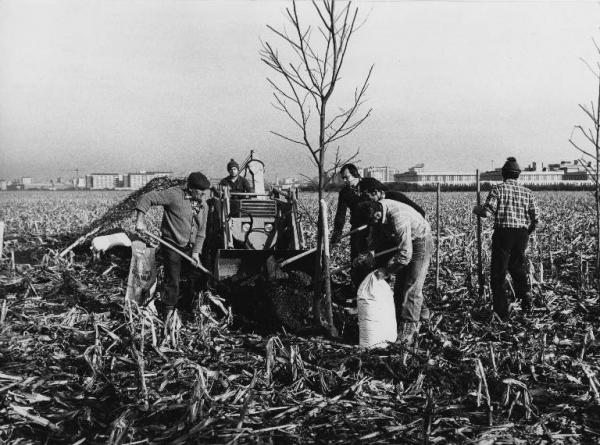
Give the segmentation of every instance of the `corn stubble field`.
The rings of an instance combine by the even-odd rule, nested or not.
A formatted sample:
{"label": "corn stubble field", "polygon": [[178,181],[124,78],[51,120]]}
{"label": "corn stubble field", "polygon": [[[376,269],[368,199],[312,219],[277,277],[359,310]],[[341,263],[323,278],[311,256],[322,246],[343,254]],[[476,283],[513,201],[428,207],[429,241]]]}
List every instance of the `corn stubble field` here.
{"label": "corn stubble field", "polygon": [[[0,219],[6,223],[4,255],[0,260],[0,442],[12,444],[47,443],[429,443],[575,443],[600,441],[599,390],[598,294],[593,288],[593,198],[586,192],[536,193],[542,212],[542,226],[529,248],[531,278],[536,305],[533,316],[523,317],[517,304],[509,324],[492,317],[488,289],[482,299],[477,294],[476,220],[471,215],[475,193],[442,193],[439,288],[435,293],[435,256],[426,285],[426,296],[433,311],[432,320],[422,328],[417,352],[407,353],[395,344],[384,350],[365,351],[350,343],[280,332],[258,333],[231,322],[237,318],[217,290],[205,296],[193,319],[185,320],[181,329],[163,334],[163,326],[149,310],[123,301],[130,258],[118,251],[92,263],[88,243],[61,259],[58,254],[84,228],[128,196],[117,192],[0,192]],[[424,206],[435,231],[435,194],[415,193],[410,196]],[[300,196],[306,229],[317,210],[316,195]],[[348,265],[347,243],[333,251],[333,267]],[[490,222],[484,224],[484,265],[489,263]],[[336,306],[336,313],[356,323],[355,309]],[[132,229],[132,219],[122,222],[122,229]],[[329,195],[330,210],[335,209],[335,195]]]}

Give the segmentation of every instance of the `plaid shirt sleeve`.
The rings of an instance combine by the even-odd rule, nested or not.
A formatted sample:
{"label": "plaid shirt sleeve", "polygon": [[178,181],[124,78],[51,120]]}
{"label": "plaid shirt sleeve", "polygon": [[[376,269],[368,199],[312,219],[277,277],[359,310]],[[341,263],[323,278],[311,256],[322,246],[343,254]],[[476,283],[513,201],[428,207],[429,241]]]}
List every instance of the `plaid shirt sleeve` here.
{"label": "plaid shirt sleeve", "polygon": [[497,186],[493,186],[490,191],[486,199],[486,201],[484,205],[485,209],[489,211],[494,214],[496,214],[496,210],[498,205],[499,199],[499,191]]}
{"label": "plaid shirt sleeve", "polygon": [[530,227],[534,229],[537,225],[539,221],[539,213],[536,201],[534,196],[532,192],[530,195],[530,199],[529,204],[528,213],[530,220]]}
{"label": "plaid shirt sleeve", "polygon": [[412,245],[411,226],[410,221],[404,218],[400,218],[392,213],[389,215],[393,226],[396,239],[398,243],[399,250],[395,257],[397,264],[406,265],[411,262],[413,251]]}

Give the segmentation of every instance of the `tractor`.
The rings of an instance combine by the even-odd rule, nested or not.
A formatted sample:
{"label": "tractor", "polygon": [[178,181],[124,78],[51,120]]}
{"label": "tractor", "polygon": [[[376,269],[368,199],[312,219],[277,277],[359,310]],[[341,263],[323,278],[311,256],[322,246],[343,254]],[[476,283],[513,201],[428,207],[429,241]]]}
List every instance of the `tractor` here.
{"label": "tractor", "polygon": [[262,324],[281,325],[297,330],[302,323],[300,319],[307,318],[312,302],[312,274],[315,262],[315,249],[307,249],[304,235],[298,215],[297,190],[265,189],[264,174],[264,163],[255,157],[253,150],[249,156],[240,166],[240,174],[246,177],[253,186],[253,193],[233,193],[226,185],[213,189],[212,215],[209,219],[207,238],[208,246],[207,264],[212,264],[214,277],[231,288],[229,299],[234,307],[234,312],[250,314],[245,319],[259,319]]}
{"label": "tractor", "polygon": [[313,250],[307,250],[303,231],[298,217],[297,192],[293,190],[288,191],[275,189],[269,191],[265,190],[264,175],[264,163],[256,158],[252,150],[250,156],[241,164],[240,170],[254,187],[254,193],[231,193],[229,187],[219,186],[216,196],[217,204],[214,209],[218,214],[218,221],[213,221],[213,227],[218,223],[219,229],[213,231],[213,241],[216,237],[218,241],[214,254],[215,276],[220,281],[242,282],[246,278],[253,277],[269,269],[272,273],[275,266],[278,272],[282,264],[289,264],[288,268],[303,270],[310,273],[314,264]]}

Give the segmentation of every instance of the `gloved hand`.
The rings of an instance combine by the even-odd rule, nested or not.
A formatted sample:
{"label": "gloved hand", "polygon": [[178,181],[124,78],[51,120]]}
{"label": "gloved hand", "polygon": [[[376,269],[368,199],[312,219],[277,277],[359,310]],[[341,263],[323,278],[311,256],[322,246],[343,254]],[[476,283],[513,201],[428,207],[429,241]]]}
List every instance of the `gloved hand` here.
{"label": "gloved hand", "polygon": [[387,266],[386,268],[389,274],[396,273],[405,266],[401,263],[397,257],[393,257],[388,261]]}
{"label": "gloved hand", "polygon": [[387,268],[383,267],[382,267],[375,269],[375,275],[377,279],[385,279],[389,278],[390,274],[390,272]]}
{"label": "gloved hand", "polygon": [[354,267],[373,267],[374,265],[374,253],[373,251],[369,251],[360,254],[354,259],[353,264]]}
{"label": "gloved hand", "polygon": [[474,214],[480,217],[487,217],[487,209],[483,206],[479,205],[475,205],[473,208],[473,214]]}

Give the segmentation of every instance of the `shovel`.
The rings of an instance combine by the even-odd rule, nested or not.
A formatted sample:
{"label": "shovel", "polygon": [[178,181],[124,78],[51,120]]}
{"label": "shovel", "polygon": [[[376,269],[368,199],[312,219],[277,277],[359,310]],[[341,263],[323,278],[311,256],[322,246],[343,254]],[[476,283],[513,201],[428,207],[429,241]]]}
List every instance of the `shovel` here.
{"label": "shovel", "polygon": [[[400,249],[399,245],[395,247],[378,252],[377,252],[373,255],[373,259],[381,256],[395,251]],[[352,266],[342,266],[332,270],[331,273],[332,274],[338,273],[344,271],[348,269]]]}
{"label": "shovel", "polygon": [[218,281],[216,277],[207,269],[203,266],[195,261],[192,257],[188,255],[171,244],[165,241],[161,238],[157,236],[146,230],[143,230],[142,233],[153,239],[171,250],[177,253],[181,256],[186,259],[190,262],[196,267],[208,275],[212,278]]}
{"label": "shovel", "polygon": [[[289,258],[280,262],[276,262],[272,256],[267,259],[267,268],[268,276],[270,280],[277,280],[283,278],[287,278],[287,274],[282,270],[283,267],[292,263],[306,256],[316,252],[317,248],[311,248],[311,249]],[[352,235],[366,229],[369,226],[365,225],[362,225],[342,235],[340,238],[344,238]]]}
{"label": "shovel", "polygon": [[[318,249],[312,248],[306,251],[284,260],[278,262],[272,255],[267,258],[266,263],[267,274],[269,281],[275,281],[288,278],[288,275],[282,268],[306,256],[314,253]],[[242,286],[250,284],[256,281],[261,274],[261,273],[249,277],[240,282]],[[363,225],[342,235],[341,238],[349,236],[364,230],[369,226]]]}

